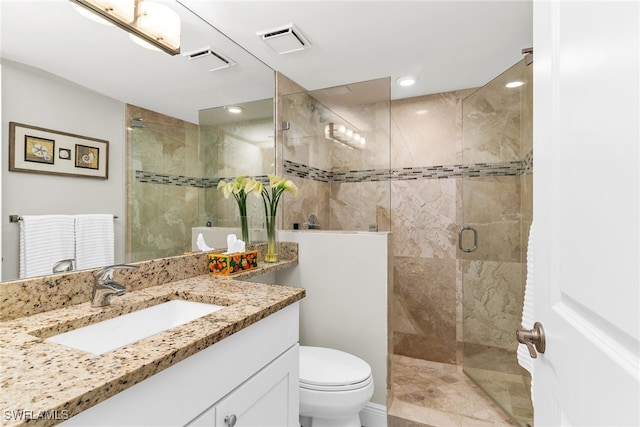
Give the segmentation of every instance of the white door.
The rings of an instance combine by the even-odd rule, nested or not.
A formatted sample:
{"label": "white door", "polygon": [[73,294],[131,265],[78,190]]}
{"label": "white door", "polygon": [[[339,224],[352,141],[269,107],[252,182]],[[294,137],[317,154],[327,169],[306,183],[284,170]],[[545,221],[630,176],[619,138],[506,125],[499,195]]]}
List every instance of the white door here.
{"label": "white door", "polygon": [[638,1],[534,1],[534,212],[535,234],[534,248],[535,318],[545,327],[547,351],[535,360],[534,405],[536,426],[640,426],[639,218],[640,72],[640,7]]}

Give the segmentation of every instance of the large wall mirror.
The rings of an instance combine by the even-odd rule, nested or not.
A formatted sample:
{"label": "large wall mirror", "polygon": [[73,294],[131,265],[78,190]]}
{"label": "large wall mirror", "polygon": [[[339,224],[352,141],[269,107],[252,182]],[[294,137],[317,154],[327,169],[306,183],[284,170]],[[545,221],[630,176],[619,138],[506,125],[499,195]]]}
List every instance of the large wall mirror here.
{"label": "large wall mirror", "polygon": [[[134,261],[181,254],[191,249],[191,227],[213,223],[225,215],[216,205],[233,208],[230,201],[221,202],[214,186],[215,180],[241,174],[260,176],[273,172],[273,116],[274,72],[230,39],[175,0],[161,1],[179,14],[182,26],[180,54],[174,55],[141,47],[122,29],[93,21],[80,14],[69,0],[1,1],[2,153],[2,282],[19,278],[19,223],[10,222],[9,215],[33,215],[103,213],[115,215],[115,262]],[[107,141],[109,150],[108,179],[8,171],[11,122]],[[212,71],[199,58],[210,51],[228,60],[229,66]],[[227,106],[242,105],[245,115],[229,116]],[[163,232],[170,229],[181,233],[180,239]]]}

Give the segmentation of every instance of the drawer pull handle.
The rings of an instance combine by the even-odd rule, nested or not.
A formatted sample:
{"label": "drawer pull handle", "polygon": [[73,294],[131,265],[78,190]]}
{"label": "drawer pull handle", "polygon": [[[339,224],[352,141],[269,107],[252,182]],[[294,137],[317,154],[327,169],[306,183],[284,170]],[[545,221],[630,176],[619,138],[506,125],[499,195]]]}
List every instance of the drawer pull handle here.
{"label": "drawer pull handle", "polygon": [[237,418],[235,414],[231,414],[233,415],[226,416],[224,420],[224,422],[225,426],[229,427],[233,427],[236,425],[237,419]]}

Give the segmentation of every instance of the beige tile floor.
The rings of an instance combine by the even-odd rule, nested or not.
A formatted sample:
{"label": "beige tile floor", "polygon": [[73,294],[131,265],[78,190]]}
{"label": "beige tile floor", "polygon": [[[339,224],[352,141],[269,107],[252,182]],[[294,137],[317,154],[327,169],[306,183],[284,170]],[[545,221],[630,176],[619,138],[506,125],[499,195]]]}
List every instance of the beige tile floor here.
{"label": "beige tile floor", "polygon": [[389,394],[388,415],[388,427],[495,427],[516,426],[467,376],[460,366],[427,361],[394,355],[392,360],[391,373],[392,388]]}

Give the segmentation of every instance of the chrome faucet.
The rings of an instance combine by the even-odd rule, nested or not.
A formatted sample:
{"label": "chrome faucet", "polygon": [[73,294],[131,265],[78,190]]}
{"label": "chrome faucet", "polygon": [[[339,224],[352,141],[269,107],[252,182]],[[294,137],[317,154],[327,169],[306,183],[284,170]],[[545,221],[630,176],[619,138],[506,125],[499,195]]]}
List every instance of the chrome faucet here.
{"label": "chrome faucet", "polygon": [[319,224],[318,219],[315,214],[311,214],[308,219],[307,222],[307,228],[310,229],[320,229],[320,222]]}
{"label": "chrome faucet", "polygon": [[53,267],[53,273],[55,274],[59,273],[68,272],[75,270],[75,259],[71,258],[72,259],[66,259],[56,262]]}
{"label": "chrome faucet", "polygon": [[109,305],[111,296],[115,295],[120,296],[126,292],[126,287],[113,280],[113,275],[116,269],[133,269],[137,270],[140,267],[124,264],[117,264],[104,267],[94,273],[94,282],[91,300],[91,307],[103,307]]}

